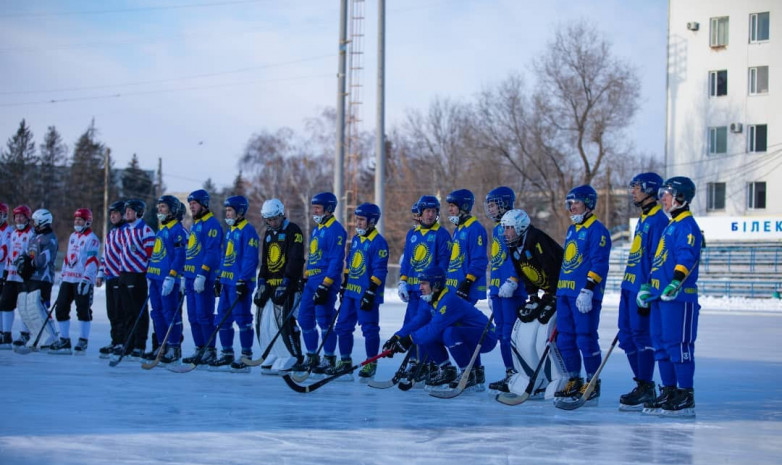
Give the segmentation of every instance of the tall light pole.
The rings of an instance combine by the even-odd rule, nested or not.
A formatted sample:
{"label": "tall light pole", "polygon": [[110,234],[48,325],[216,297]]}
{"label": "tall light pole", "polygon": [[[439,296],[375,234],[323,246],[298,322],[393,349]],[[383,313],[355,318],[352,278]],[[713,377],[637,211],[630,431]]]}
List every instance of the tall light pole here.
{"label": "tall light pole", "polygon": [[[381,211],[385,212],[385,200],[384,189],[386,152],[384,121],[385,103],[385,0],[378,0],[378,50],[377,73],[377,83],[376,148],[375,185],[375,200]],[[383,216],[382,215],[377,226],[378,230],[381,234],[385,233]]]}
{"label": "tall light pole", "polygon": [[339,43],[338,78],[336,135],[336,146],[334,180],[334,193],[339,201],[339,205],[334,213],[337,220],[344,224],[344,217],[343,212],[346,199],[344,195],[344,169],[345,149],[344,145],[345,131],[345,110],[346,88],[346,59],[348,43],[347,42],[347,0],[341,0],[340,10]]}

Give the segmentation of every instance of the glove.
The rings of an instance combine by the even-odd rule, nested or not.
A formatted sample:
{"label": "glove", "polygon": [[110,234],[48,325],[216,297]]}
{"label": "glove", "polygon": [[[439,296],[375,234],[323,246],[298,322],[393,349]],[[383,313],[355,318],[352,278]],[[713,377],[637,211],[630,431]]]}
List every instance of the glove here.
{"label": "glove", "polygon": [[278,305],[283,305],[288,295],[288,290],[290,283],[290,278],[283,278],[282,282],[278,285],[272,298],[273,302]]}
{"label": "glove", "polygon": [[539,296],[535,295],[530,297],[526,304],[517,310],[517,315],[519,319],[522,323],[529,323],[535,320],[539,316],[540,310],[540,301]]}
{"label": "glove", "polygon": [[500,287],[498,291],[498,296],[502,298],[509,298],[513,296],[518,287],[518,283],[509,277]]}
{"label": "glove", "polygon": [[78,294],[83,296],[88,294],[90,290],[92,285],[89,280],[82,280],[78,285],[77,290]]}
{"label": "glove", "polygon": [[409,302],[409,295],[408,286],[406,281],[401,280],[398,284],[398,295],[400,299],[404,302]]}
{"label": "glove", "polygon": [[220,296],[222,292],[222,283],[217,279],[214,284],[214,291],[215,297],[220,297]]}
{"label": "glove", "polygon": [[206,276],[200,274],[195,277],[193,285],[194,290],[198,293],[202,293],[205,289]]}
{"label": "glove", "polygon": [[162,290],[161,292],[162,296],[167,296],[172,292],[175,282],[175,278],[171,276],[167,276],[164,280],[162,286]]}
{"label": "glove", "polygon": [[268,296],[265,295],[267,286],[265,279],[259,278],[257,282],[257,286],[253,299],[254,304],[260,308],[263,308],[268,300]]}
{"label": "glove", "polygon": [[372,311],[375,300],[377,287],[379,286],[376,283],[371,281],[369,286],[362,296],[360,304],[360,309],[366,311]]}
{"label": "glove", "polygon": [[652,286],[647,283],[642,285],[641,286],[636,297],[636,302],[638,309],[638,314],[642,316],[648,316],[650,313],[650,302],[653,298],[652,291]]}
{"label": "glove", "polygon": [[402,353],[407,352],[413,343],[411,336],[400,337],[399,335],[394,335],[393,337],[384,343],[383,348],[384,351],[391,350],[396,353]]}
{"label": "glove", "polygon": [[678,295],[681,289],[682,283],[680,280],[673,279],[664,289],[660,297],[661,301],[671,301],[675,299]]}
{"label": "glove", "polygon": [[348,281],[349,275],[347,272],[345,272],[342,279],[341,286],[338,292],[340,302],[344,301],[343,300],[347,285]]}
{"label": "glove", "polygon": [[241,297],[248,293],[247,283],[245,281],[241,280],[236,282],[236,293],[237,297]]}
{"label": "glove", "polygon": [[469,300],[469,295],[471,287],[473,283],[473,279],[465,278],[459,285],[456,292],[457,296],[465,300]]}
{"label": "glove", "polygon": [[579,312],[586,314],[592,310],[592,303],[593,291],[583,288],[580,292],[576,300],[576,306]]}
{"label": "glove", "polygon": [[313,297],[313,302],[317,305],[323,305],[327,302],[328,298],[329,286],[323,283],[320,283]]}
{"label": "glove", "polygon": [[543,325],[547,324],[555,313],[556,311],[556,300],[552,297],[548,295],[544,295],[543,299],[540,300],[540,307],[539,305],[540,312],[537,318],[539,322]]}

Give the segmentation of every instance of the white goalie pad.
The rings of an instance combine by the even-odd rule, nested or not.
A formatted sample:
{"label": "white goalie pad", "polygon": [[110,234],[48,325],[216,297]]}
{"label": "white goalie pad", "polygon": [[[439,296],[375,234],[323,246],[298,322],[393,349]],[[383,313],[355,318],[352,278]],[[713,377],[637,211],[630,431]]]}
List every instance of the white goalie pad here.
{"label": "white goalie pad", "polygon": [[[259,337],[261,351],[265,352],[272,340],[279,331],[286,314],[285,310],[282,306],[276,305],[269,299],[261,312],[260,332]],[[284,341],[284,335],[280,334],[274,342],[274,344],[263,364],[261,370],[262,374],[276,375],[281,371],[287,370],[295,364],[297,360],[288,349]],[[300,300],[298,295],[294,300],[297,304]],[[297,312],[298,308],[293,311]]]}
{"label": "white goalie pad", "polygon": [[[17,309],[22,320],[30,332],[31,336],[31,340],[28,344],[32,345],[39,332],[46,321],[48,313],[41,300],[39,289],[31,292],[22,292],[18,294],[17,301]],[[56,336],[53,323],[49,322],[46,326],[39,342],[48,342],[54,340]]]}
{"label": "white goalie pad", "polygon": [[[533,374],[540,361],[540,356],[544,351],[555,326],[555,321],[553,317],[546,325],[542,325],[538,322],[523,323],[518,319],[514,326],[511,342],[514,354],[514,367],[518,373],[509,380],[509,389],[512,393],[522,395],[526,390]],[[552,387],[551,397],[555,390],[552,385],[556,386],[563,375],[558,351],[550,350],[549,355],[536,379],[531,395],[534,397],[546,392],[545,398],[550,398],[548,394],[549,387]]]}

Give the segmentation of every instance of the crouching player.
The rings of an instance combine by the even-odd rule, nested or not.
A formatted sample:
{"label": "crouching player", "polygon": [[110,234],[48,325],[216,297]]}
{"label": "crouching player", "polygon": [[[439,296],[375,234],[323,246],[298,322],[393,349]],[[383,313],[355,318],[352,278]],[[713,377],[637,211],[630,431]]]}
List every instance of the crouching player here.
{"label": "crouching player", "polygon": [[[494,325],[490,324],[488,318],[471,303],[456,295],[455,291],[445,286],[446,274],[442,268],[435,266],[423,271],[419,276],[421,298],[432,305],[432,318],[427,324],[408,334],[401,330],[384,344],[384,350],[393,350],[398,353],[406,352],[414,344],[419,344],[437,365],[438,371],[430,375],[427,385],[431,387],[447,387],[456,388],[459,382],[457,368],[450,364],[449,352],[460,369],[465,370],[487,326],[489,327],[481,347],[480,353],[488,353],[496,346],[498,339]],[[482,392],[486,387],[478,381],[485,378],[479,353],[474,364],[475,368],[470,372],[466,389]]]}

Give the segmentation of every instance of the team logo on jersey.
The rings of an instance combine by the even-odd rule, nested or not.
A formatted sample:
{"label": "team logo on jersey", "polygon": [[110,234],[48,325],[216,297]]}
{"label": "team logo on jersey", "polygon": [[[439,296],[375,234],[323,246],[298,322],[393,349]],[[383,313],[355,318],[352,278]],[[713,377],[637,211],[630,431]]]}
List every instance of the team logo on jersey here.
{"label": "team logo on jersey", "polygon": [[425,243],[420,243],[414,247],[412,256],[411,265],[415,271],[420,272],[427,268],[431,263],[433,257],[430,252],[429,245]]}
{"label": "team logo on jersey", "polygon": [[416,243],[418,238],[417,237],[416,235],[412,235],[412,237],[410,239],[411,243]]}
{"label": "team logo on jersey", "polygon": [[349,274],[350,278],[357,278],[365,274],[367,269],[366,259],[363,251],[357,248],[352,255]]}
{"label": "team logo on jersey", "polygon": [[461,253],[460,244],[459,242],[455,241],[452,245],[450,260],[448,268],[448,273],[459,271],[462,267],[466,258],[464,254]]}
{"label": "team logo on jersey", "polygon": [[280,243],[275,242],[268,245],[267,250],[267,266],[270,272],[274,273],[278,272],[282,270],[285,264],[284,257]]}
{"label": "team logo on jersey", "polygon": [[166,256],[166,250],[160,237],[156,237],[155,241],[152,254],[150,258],[150,262],[159,262],[163,260]]}
{"label": "team logo on jersey", "polygon": [[195,258],[200,255],[202,249],[201,244],[196,234],[192,233],[189,235],[186,253],[186,260],[190,260]]}
{"label": "team logo on jersey", "polygon": [[319,246],[319,240],[317,236],[313,235],[310,242],[309,251],[309,264],[313,265],[317,263],[321,260],[322,256],[322,251]]}
{"label": "team logo on jersey", "polygon": [[668,252],[666,245],[666,233],[660,238],[652,263],[652,271],[661,268],[667,260]]}
{"label": "team logo on jersey", "polygon": [[232,237],[229,237],[226,247],[225,256],[223,261],[224,267],[228,267],[233,266],[236,262],[237,255],[234,244],[234,241]]}
{"label": "team logo on jersey", "polygon": [[573,240],[568,240],[565,246],[564,254],[563,258],[562,271],[566,273],[571,273],[580,267],[583,262],[584,258],[578,249],[577,241]]}
{"label": "team logo on jersey", "polygon": [[548,289],[549,287],[548,279],[544,273],[533,266],[529,264],[524,264],[521,266],[521,270],[525,277],[534,285],[539,288]]}
{"label": "team logo on jersey", "polygon": [[640,263],[642,255],[642,238],[640,234],[636,234],[633,239],[629,253],[628,260],[628,267],[633,267]]}
{"label": "team logo on jersey", "polygon": [[490,254],[490,262],[491,270],[495,270],[500,268],[507,258],[507,254],[498,237],[493,237],[492,240]]}

